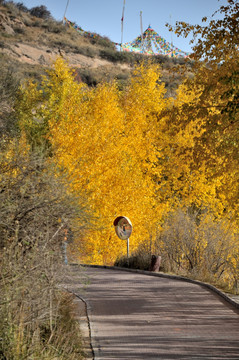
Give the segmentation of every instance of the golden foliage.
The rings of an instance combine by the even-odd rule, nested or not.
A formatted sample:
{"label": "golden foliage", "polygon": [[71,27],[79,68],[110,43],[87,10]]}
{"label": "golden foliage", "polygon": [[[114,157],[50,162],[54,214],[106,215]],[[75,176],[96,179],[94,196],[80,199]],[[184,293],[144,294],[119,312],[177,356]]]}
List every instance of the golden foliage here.
{"label": "golden foliage", "polygon": [[[21,123],[27,134],[32,134],[36,124],[41,127],[43,138],[50,143],[52,153],[61,170],[67,172],[72,192],[84,192],[97,221],[97,226],[91,229],[84,238],[76,240],[78,255],[82,262],[102,264],[112,264],[117,257],[126,254],[126,242],[118,239],[114,231],[113,222],[117,216],[122,215],[129,217],[133,225],[133,231],[130,241],[130,251],[135,250],[155,237],[169,210],[178,206],[186,206],[201,209],[210,209],[217,217],[222,215],[226,208],[228,214],[234,212],[236,189],[232,189],[230,200],[227,193],[228,185],[236,180],[229,179],[229,174],[223,172],[224,154],[214,151],[213,140],[219,146],[222,139],[215,130],[208,134],[208,125],[223,118],[218,107],[220,89],[205,97],[205,86],[193,80],[184,83],[179,89],[176,99],[165,99],[165,86],[160,80],[160,69],[157,65],[149,64],[136,67],[127,90],[120,91],[115,83],[103,83],[94,88],[89,88],[84,84],[75,82],[73,73],[62,59],[58,59],[52,69],[42,83],[40,89],[31,84],[24,90],[20,107]],[[238,171],[233,167],[234,177]]]}
{"label": "golden foliage", "polygon": [[[164,87],[156,83],[158,76],[153,68],[148,68],[143,76],[139,76],[140,70],[136,73],[131,85],[125,94],[120,94],[115,84],[102,84],[94,89],[89,89],[77,84],[71,87],[65,86],[60,90],[64,97],[56,116],[50,119],[50,126],[51,140],[59,163],[70,172],[74,190],[83,189],[87,194],[90,205],[98,219],[99,229],[88,234],[79,244],[81,254],[87,254],[86,261],[96,263],[112,263],[117,255],[124,254],[126,250],[126,243],[118,240],[114,232],[113,221],[115,217],[122,214],[129,217],[134,225],[134,234],[131,239],[131,250],[136,249],[140,242],[148,238],[164,210],[161,204],[157,203],[155,196],[155,184],[152,180],[156,159],[154,150],[156,134],[154,123],[154,119],[165,108]],[[58,75],[57,79],[61,79],[62,75]],[[148,94],[154,94],[151,98]],[[57,115],[58,121],[54,121]]]}

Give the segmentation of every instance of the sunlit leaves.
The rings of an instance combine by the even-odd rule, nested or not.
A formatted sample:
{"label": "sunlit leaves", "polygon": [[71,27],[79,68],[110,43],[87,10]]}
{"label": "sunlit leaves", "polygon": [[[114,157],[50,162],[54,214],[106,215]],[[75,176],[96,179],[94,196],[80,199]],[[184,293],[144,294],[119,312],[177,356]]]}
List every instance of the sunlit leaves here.
{"label": "sunlit leaves", "polygon": [[[94,263],[113,263],[116,257],[126,253],[126,242],[118,239],[114,231],[113,222],[116,216],[123,215],[129,217],[133,225],[133,233],[130,239],[130,251],[136,250],[139,245],[151,241],[159,230],[168,212],[177,206],[189,206],[201,209],[209,209],[217,216],[221,216],[226,208],[228,213],[233,212],[237,188],[233,186],[229,197],[227,193],[228,185],[235,183],[236,167],[231,166],[233,178],[228,179],[228,173],[224,175],[225,157],[220,148],[223,140],[218,129],[225,121],[220,107],[224,100],[219,97],[224,86],[219,82],[217,88],[218,76],[212,80],[212,90],[205,91],[204,81],[200,81],[200,76],[184,83],[179,89],[176,99],[166,99],[164,85],[160,80],[160,67],[150,64],[136,67],[128,87],[122,93],[114,82],[110,84],[103,83],[94,88],[89,88],[83,84],[75,81],[74,74],[60,58],[38,88],[32,83],[23,90],[20,115],[22,127],[28,135],[40,124],[44,128],[43,137],[50,143],[52,154],[62,172],[66,172],[72,193],[84,193],[96,220],[95,226],[90,229],[84,238],[75,239],[74,250],[82,261]],[[204,80],[211,75],[204,69]]]}
{"label": "sunlit leaves", "polygon": [[[165,209],[162,203],[157,201],[156,190],[157,185],[154,179],[154,175],[159,172],[160,168],[157,163],[158,157],[164,136],[160,134],[158,123],[161,112],[165,109],[168,101],[164,99],[165,90],[164,85],[159,82],[159,68],[152,66],[146,67],[142,66],[136,69],[129,87],[123,94],[119,91],[115,83],[109,84],[101,84],[96,88],[90,89],[74,81],[74,76],[65,63],[60,58],[41,85],[40,93],[33,95],[34,101],[28,101],[27,96],[23,94],[23,102],[32,109],[27,113],[27,117],[33,113],[37,116],[41,116],[47,125],[48,133],[47,137],[51,144],[54,155],[60,167],[67,170],[72,190],[85,192],[94,215],[98,220],[97,229],[88,233],[86,239],[79,240],[79,253],[84,254],[87,261],[101,263],[114,261],[117,255],[125,253],[126,249],[125,244],[116,237],[113,226],[113,221],[116,216],[123,214],[129,217],[133,223],[135,233],[131,241],[131,249],[134,249],[154,231]],[[31,124],[24,122],[25,116],[21,118],[27,129],[32,128]]]}

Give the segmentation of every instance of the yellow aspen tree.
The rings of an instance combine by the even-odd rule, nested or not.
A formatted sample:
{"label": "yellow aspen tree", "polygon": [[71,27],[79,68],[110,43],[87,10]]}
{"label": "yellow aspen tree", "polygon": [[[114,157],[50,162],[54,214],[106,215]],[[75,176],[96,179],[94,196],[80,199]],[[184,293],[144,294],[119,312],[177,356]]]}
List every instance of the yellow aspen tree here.
{"label": "yellow aspen tree", "polygon": [[160,222],[163,214],[168,210],[167,201],[163,202],[160,194],[157,190],[158,185],[154,178],[160,171],[158,160],[160,149],[164,146],[160,123],[164,121],[160,114],[166,107],[169,101],[164,98],[165,92],[164,85],[159,82],[159,68],[152,66],[141,66],[137,68],[132,78],[129,88],[123,93],[119,91],[116,84],[102,84],[92,90],[84,85],[76,83],[72,72],[62,59],[59,59],[42,83],[39,91],[43,94],[41,101],[37,103],[37,93],[35,99],[33,109],[28,113],[35,121],[47,124],[48,138],[52,148],[52,153],[59,167],[67,170],[69,182],[73,192],[85,192],[88,202],[97,222],[97,226],[88,232],[84,239],[77,241],[80,259],[92,263],[113,263],[116,257],[126,253],[126,242],[118,239],[114,231],[113,222],[116,216],[123,215],[129,217],[133,224],[133,233],[130,240],[130,251],[135,250],[142,242],[146,241],[156,232],[156,228]]}
{"label": "yellow aspen tree", "polygon": [[[160,226],[163,217],[169,208],[169,196],[165,196],[161,190],[159,184],[156,179],[161,178],[162,166],[159,161],[163,153],[168,141],[165,129],[165,121],[164,112],[167,108],[171,100],[165,98],[166,91],[164,85],[160,80],[161,74],[160,67],[149,63],[148,65],[142,64],[136,68],[132,75],[129,87],[126,91],[122,98],[125,115],[125,139],[127,143],[127,147],[128,157],[134,161],[133,168],[138,169],[141,174],[142,180],[142,184],[138,183],[140,178],[135,171],[135,185],[136,189],[139,185],[142,189],[136,202],[141,205],[134,220],[137,229],[137,225],[143,229],[139,232],[145,233],[145,240],[149,241],[150,236],[154,237],[156,231]],[[143,209],[147,209],[146,213]]]}
{"label": "yellow aspen tree", "polygon": [[172,107],[169,111],[168,121],[170,125],[169,133],[170,132],[172,141],[170,142],[171,156],[166,171],[168,186],[174,187],[175,195],[183,205],[195,205],[199,208],[209,208],[214,211],[217,215],[222,215],[225,207],[230,206],[226,200],[227,194],[221,190],[224,179],[227,174],[222,170],[225,165],[225,154],[220,153],[216,150],[221,143],[222,139],[215,131],[208,132],[208,124],[216,121],[220,121],[221,113],[218,107],[219,102],[215,100],[217,90],[212,94],[208,94],[206,99],[204,93],[205,89],[203,85],[193,79],[180,86],[175,100]]}
{"label": "yellow aspen tree", "polygon": [[[86,184],[81,184],[87,192],[95,214],[100,222],[101,229],[87,234],[87,239],[80,242],[80,249],[83,253],[88,254],[87,261],[101,263],[113,262],[117,255],[126,254],[126,243],[117,239],[112,225],[115,217],[123,214],[131,219],[134,226],[134,231],[130,241],[130,247],[131,251],[135,250],[141,242],[148,241],[160,220],[164,207],[158,204],[155,194],[156,187],[153,178],[156,158],[154,154],[156,147],[154,142],[157,137],[155,131],[154,123],[162,110],[165,106],[166,102],[163,98],[165,91],[162,85],[157,86],[158,75],[156,70],[142,68],[137,70],[135,77],[126,93],[121,96],[114,84],[110,85],[103,84],[88,94],[88,111],[86,116],[88,125],[85,130],[89,135],[84,137],[90,139],[80,157],[85,159],[84,163],[87,173],[83,175],[85,170],[81,168],[79,171],[82,181],[87,180]],[[154,100],[146,102],[154,93]],[[139,80],[145,85],[139,87]],[[79,146],[82,147],[82,140]]]}
{"label": "yellow aspen tree", "polygon": [[[192,81],[187,83],[188,88],[193,87],[202,90],[199,101],[189,106],[192,115],[205,112],[204,133],[198,141],[195,153],[199,154],[198,159],[203,157],[201,149],[205,149],[206,159],[206,168],[208,172],[208,177],[217,178],[217,195],[220,201],[224,203],[224,209],[228,216],[232,216],[238,220],[238,207],[239,209],[238,196],[239,190],[238,186],[239,182],[238,143],[239,137],[238,124],[239,75],[238,22],[238,15],[239,5],[237,0],[228,0],[226,5],[222,5],[212,16],[208,24],[198,25],[194,25],[183,22],[177,22],[174,30],[177,34],[187,36],[192,33],[195,43],[192,56],[194,59],[193,68],[194,76]],[[206,17],[203,17],[202,22],[208,21]],[[220,18],[214,17],[220,12]]]}

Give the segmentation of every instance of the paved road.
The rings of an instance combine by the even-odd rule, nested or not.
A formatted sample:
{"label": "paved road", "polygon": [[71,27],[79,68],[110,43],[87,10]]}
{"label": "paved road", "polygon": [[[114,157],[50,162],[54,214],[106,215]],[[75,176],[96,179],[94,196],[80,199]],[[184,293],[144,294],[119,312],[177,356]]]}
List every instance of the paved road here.
{"label": "paved road", "polygon": [[82,291],[82,274],[79,278],[79,267],[72,267],[72,281],[68,285],[68,289],[85,298],[90,308],[90,320],[92,331],[92,342],[95,354],[95,359],[106,360],[176,359],[183,360],[216,359],[239,360],[239,311],[216,294],[202,286],[177,280],[147,276],[141,274],[124,272],[116,270],[93,268],[87,268],[85,271],[89,280],[86,290]]}

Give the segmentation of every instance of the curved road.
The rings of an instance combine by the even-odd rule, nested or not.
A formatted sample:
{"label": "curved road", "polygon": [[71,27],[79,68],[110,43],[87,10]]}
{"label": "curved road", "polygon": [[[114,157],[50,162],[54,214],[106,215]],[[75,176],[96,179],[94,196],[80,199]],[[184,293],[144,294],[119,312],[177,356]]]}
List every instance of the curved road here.
{"label": "curved road", "polygon": [[[91,328],[92,342],[95,359],[107,360],[176,359],[194,360],[205,359],[225,359],[230,360],[239,359],[239,310],[228,303],[218,295],[202,286],[195,284],[168,278],[148,276],[142,274],[99,268],[86,268],[80,271],[78,265],[71,268],[71,276],[68,280],[67,288],[85,299],[88,305]],[[82,284],[82,271],[88,283],[85,288]]]}

